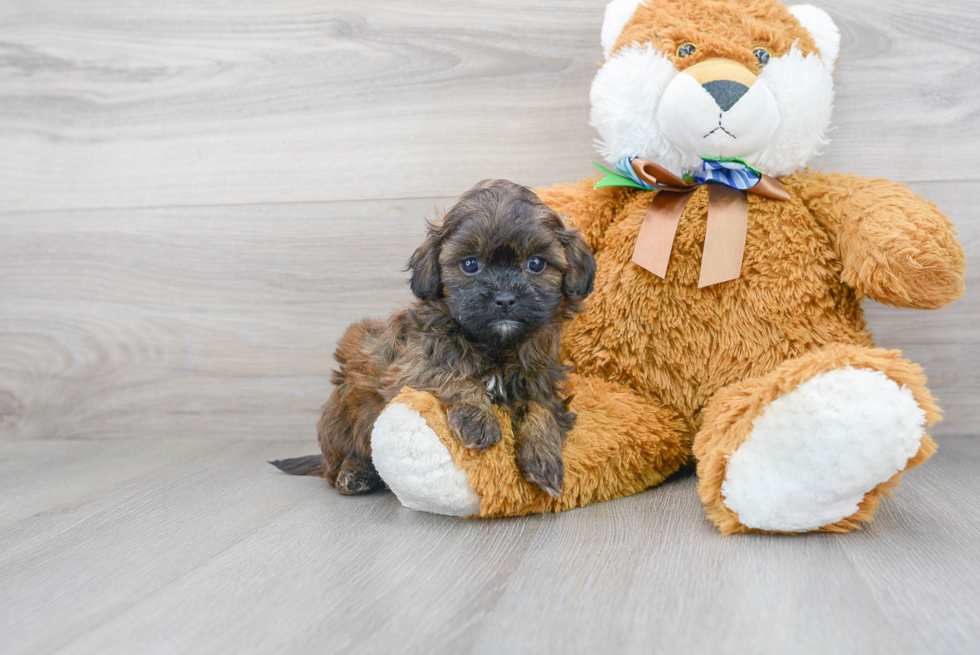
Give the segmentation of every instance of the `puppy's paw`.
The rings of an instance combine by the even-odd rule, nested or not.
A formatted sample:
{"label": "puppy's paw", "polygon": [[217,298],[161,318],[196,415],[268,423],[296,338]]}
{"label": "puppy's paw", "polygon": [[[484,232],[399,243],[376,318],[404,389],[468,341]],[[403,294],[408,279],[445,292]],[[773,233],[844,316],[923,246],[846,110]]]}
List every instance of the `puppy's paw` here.
{"label": "puppy's paw", "polygon": [[359,495],[369,493],[382,486],[380,477],[372,465],[352,462],[349,458],[342,464],[333,484],[341,495]]}
{"label": "puppy's paw", "polygon": [[448,416],[450,427],[456,437],[465,447],[478,450],[484,450],[499,443],[502,438],[501,428],[498,420],[494,414],[486,412],[478,407],[462,405],[451,408]]}
{"label": "puppy's paw", "polygon": [[528,482],[541,488],[552,497],[556,498],[562,495],[564,488],[564,466],[561,454],[560,447],[548,447],[544,444],[530,440],[523,440],[517,444],[516,453],[516,459],[518,467]]}

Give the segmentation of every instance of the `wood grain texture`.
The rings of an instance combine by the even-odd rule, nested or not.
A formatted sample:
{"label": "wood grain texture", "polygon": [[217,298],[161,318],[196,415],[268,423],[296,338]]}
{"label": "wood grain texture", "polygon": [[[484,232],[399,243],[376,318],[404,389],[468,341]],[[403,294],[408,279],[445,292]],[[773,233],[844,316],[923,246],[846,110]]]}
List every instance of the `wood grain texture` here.
{"label": "wood grain texture", "polygon": [[[243,4],[180,0],[164,3],[124,0],[75,3],[62,0],[36,0],[0,4],[0,201],[1,210],[329,201],[367,198],[452,197],[485,177],[507,177],[538,187],[591,174],[593,130],[588,126],[588,90],[601,56],[598,36],[604,4],[601,0],[564,0],[560,5],[499,0],[333,0],[252,0]],[[916,1],[815,0],[838,20],[844,35],[833,143],[825,155],[827,168],[912,181],[980,179],[977,142],[980,131],[980,58],[975,34],[980,30],[980,15],[973,0]],[[391,162],[380,176],[378,161]]]}
{"label": "wood grain texture", "polygon": [[[980,638],[980,570],[977,566],[977,545],[980,541],[980,489],[965,481],[976,479],[980,456],[977,441],[957,440],[940,441],[941,454],[935,467],[925,466],[909,475],[909,483],[898,491],[898,502],[886,504],[874,523],[848,544],[846,552],[875,598],[896,626],[915,626],[907,634],[906,643],[918,652],[953,653],[974,651]],[[915,514],[922,519],[909,522]]]}
{"label": "wood grain texture", "polygon": [[[187,441],[0,442],[0,463],[13,459],[36,473],[39,492],[82,465],[108,473],[112,483],[91,475],[88,487],[74,485],[75,497],[48,495],[22,514],[17,497],[0,493],[0,646],[5,653],[344,652],[383,653],[711,653],[968,654],[980,638],[980,566],[975,555],[980,536],[980,441],[948,439],[930,466],[915,471],[867,530],[847,535],[721,537],[705,519],[691,478],[680,478],[639,496],[554,515],[490,521],[459,520],[404,510],[389,492],[349,499],[325,490],[322,479],[285,477],[263,461],[303,446],[300,442],[242,442],[196,447]],[[111,472],[126,467],[133,476]]]}
{"label": "wood grain texture", "polygon": [[59,438],[145,436],[226,436],[232,438],[313,438],[317,407],[327,398],[334,342],[348,323],[367,314],[386,314],[408,296],[404,264],[422,236],[425,216],[433,214],[435,201],[407,201],[128,211],[17,215],[0,218],[0,230],[6,237],[0,244],[0,423],[4,435],[33,438]]}

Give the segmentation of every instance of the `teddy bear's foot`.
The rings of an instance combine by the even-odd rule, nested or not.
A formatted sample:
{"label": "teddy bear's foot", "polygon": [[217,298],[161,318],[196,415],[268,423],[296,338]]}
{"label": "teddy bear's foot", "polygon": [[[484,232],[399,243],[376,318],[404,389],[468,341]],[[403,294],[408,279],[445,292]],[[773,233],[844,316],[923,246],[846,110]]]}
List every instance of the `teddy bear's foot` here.
{"label": "teddy bear's foot", "polygon": [[630,495],[662,482],[689,460],[689,451],[684,444],[681,420],[671,411],[606,381],[572,375],[567,390],[574,395],[571,409],[577,413],[576,425],[568,435],[561,454],[565,472],[563,493],[555,497],[528,481],[518,468],[515,436],[508,414],[496,409],[502,432],[502,442],[483,450],[466,449],[452,434],[443,405],[431,394],[404,388],[377,420],[372,436],[373,462],[380,475],[405,506],[424,511],[459,516],[502,517],[563,510]]}
{"label": "teddy bear's foot", "polygon": [[726,506],[737,514],[744,525],[757,529],[795,532],[812,530],[835,523],[857,512],[866,494],[902,470],[919,449],[924,432],[925,414],[910,392],[877,370],[847,368],[819,374],[770,403],[755,421],[748,439],[731,454],[721,492]]}
{"label": "teddy bear's foot", "polygon": [[902,471],[927,459],[936,447],[924,431],[939,415],[917,366],[898,358],[898,353],[847,346],[835,346],[785,363],[765,378],[739,383],[719,393],[706,411],[704,425],[695,446],[699,459],[700,491],[711,516],[724,532],[767,531],[775,532],[846,531],[871,518],[882,494],[897,484]]}
{"label": "teddy bear's foot", "polygon": [[469,516],[479,514],[480,500],[470,483],[468,474],[453,461],[449,451],[418,410],[406,403],[397,400],[388,406],[376,421],[372,435],[373,462],[381,477],[403,505],[412,509],[451,516]]}

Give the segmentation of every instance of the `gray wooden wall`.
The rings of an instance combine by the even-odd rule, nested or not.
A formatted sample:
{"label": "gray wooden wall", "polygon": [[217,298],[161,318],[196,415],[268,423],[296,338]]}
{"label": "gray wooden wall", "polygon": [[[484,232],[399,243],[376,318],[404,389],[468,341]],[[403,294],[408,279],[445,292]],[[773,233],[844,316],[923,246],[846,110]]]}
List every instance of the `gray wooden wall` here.
{"label": "gray wooden wall", "polygon": [[[603,0],[536,2],[509,0],[166,0],[0,0],[0,436],[17,439],[77,439],[192,436],[232,439],[293,439],[313,434],[317,407],[327,395],[333,343],[345,324],[366,314],[382,315],[407,294],[402,266],[421,235],[423,221],[480,178],[506,177],[537,187],[590,175],[594,133],[588,125],[588,90],[601,54],[598,42]],[[980,259],[980,9],[975,0],[813,0],[834,15],[844,35],[833,141],[819,167],[903,180],[941,205],[956,221],[971,264]],[[967,298],[945,310],[927,313],[867,305],[878,341],[923,363],[948,416],[938,435],[976,435],[980,409],[980,279],[971,265]]]}

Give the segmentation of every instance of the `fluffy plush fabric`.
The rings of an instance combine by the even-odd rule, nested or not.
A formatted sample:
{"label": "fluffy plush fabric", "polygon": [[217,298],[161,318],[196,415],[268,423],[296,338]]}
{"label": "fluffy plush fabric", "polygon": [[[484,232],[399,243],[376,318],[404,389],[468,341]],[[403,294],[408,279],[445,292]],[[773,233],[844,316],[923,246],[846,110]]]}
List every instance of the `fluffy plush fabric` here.
{"label": "fluffy plush fabric", "polygon": [[[600,134],[599,151],[612,164],[629,155],[656,162],[679,176],[698,169],[703,158],[737,158],[775,178],[788,175],[806,165],[825,144],[833,103],[832,67],[839,49],[839,34],[827,15],[817,8],[801,5],[791,11],[772,3],[751,2],[744,9],[729,2],[679,2],[675,0],[649,0],[621,30],[614,52],[593,81],[591,122]],[[759,80],[736,105],[721,115],[717,104],[702,85],[684,72],[705,61],[722,58],[746,68]],[[773,34],[772,21],[782,25],[793,21],[797,14],[820,30],[820,40],[832,54],[824,58],[807,31],[797,29]],[[681,44],[698,42],[695,54],[681,59],[674,53]],[[603,32],[612,32],[620,19],[611,4]],[[773,56],[764,67],[751,53],[763,45]],[[704,28],[709,25],[714,28],[708,36]],[[718,11],[709,22],[707,16],[714,10]]]}
{"label": "fluffy plush fabric", "polygon": [[374,464],[382,478],[406,507],[438,514],[465,516],[479,513],[480,499],[474,491],[465,472],[458,467],[431,427],[412,405],[395,399],[376,420],[371,443],[378,449],[373,455]]}
{"label": "fluffy plush fabric", "polygon": [[831,18],[825,11],[811,5],[795,5],[788,8],[789,10],[809,33],[813,39],[824,63],[829,69],[833,70],[839,57],[841,37],[839,30]]}
{"label": "fluffy plush fabric", "polygon": [[905,469],[909,460],[918,452],[924,433],[925,414],[907,387],[902,387],[879,371],[848,367],[816,375],[788,393],[772,400],[753,423],[749,438],[730,456],[722,489],[723,502],[746,527],[778,531],[803,532],[833,524],[857,512],[866,492]]}
{"label": "fluffy plush fabric", "polygon": [[704,412],[704,424],[693,447],[698,458],[699,490],[711,517],[725,534],[754,530],[794,532],[816,530],[841,532],[854,528],[859,521],[869,520],[882,495],[898,484],[901,472],[926,460],[935,451],[935,444],[923,431],[940,419],[939,411],[926,387],[920,368],[901,358],[898,352],[836,344],[782,364],[770,374],[732,385],[714,396]]}
{"label": "fluffy plush fabric", "polygon": [[[571,408],[579,417],[563,454],[568,475],[564,496],[553,500],[522,482],[513,463],[512,440],[481,454],[462,449],[450,435],[435,399],[407,391],[403,401],[417,410],[434,432],[481,499],[479,516],[496,516],[560,510],[633,493],[659,482],[688,462],[697,462],[700,493],[712,521],[726,534],[755,531],[849,530],[867,520],[904,471],[925,461],[936,447],[924,430],[940,417],[919,368],[895,352],[876,349],[860,308],[864,296],[902,307],[936,309],[962,296],[965,260],[951,223],[936,207],[894,182],[810,171],[803,166],[821,144],[832,106],[831,68],[839,50],[839,35],[827,15],[813,7],[790,10],[775,0],[646,0],[623,22],[630,3],[623,0],[610,7],[602,37],[610,53],[592,88],[593,120],[600,132],[602,153],[612,160],[626,154],[648,158],[681,173],[707,155],[695,147],[699,125],[689,122],[687,137],[672,132],[685,122],[680,112],[657,113],[671,86],[701,62],[720,59],[744,81],[743,99],[757,85],[770,93],[779,119],[766,142],[741,158],[780,179],[791,198],[780,202],[749,193],[748,229],[740,278],[698,289],[708,210],[708,189],[694,190],[681,216],[665,278],[661,279],[631,262],[639,231],[656,192],[622,188],[595,188],[596,178],[540,191],[542,199],[579,228],[598,260],[596,288],[584,312],[568,326],[562,342],[566,359],[577,368]],[[707,98],[686,79],[677,92],[685,98]]]}
{"label": "fluffy plush fabric", "polygon": [[784,5],[773,0],[648,0],[637,6],[632,17],[627,21],[611,49],[611,55],[623,47],[635,44],[649,44],[672,57],[676,57],[676,49],[683,43],[693,43],[699,50],[692,56],[677,60],[678,69],[682,70],[708,58],[721,58],[741,63],[750,68],[758,67],[758,61],[752,53],[758,46],[766,46],[775,57],[786,55],[795,45],[806,54],[819,53],[814,37],[798,18]]}
{"label": "fluffy plush fabric", "polygon": [[784,180],[786,186],[796,193],[826,232],[831,245],[841,262],[841,283],[859,294],[893,306],[923,309],[939,309],[962,296],[964,291],[965,257],[951,222],[935,205],[914,194],[905,186],[883,179],[869,179],[843,174],[817,174],[807,171]]}
{"label": "fluffy plush fabric", "polygon": [[686,152],[669,141],[661,129],[657,110],[658,102],[670,84],[679,74],[668,56],[649,45],[637,45],[620,50],[615,57],[601,68],[594,81],[591,91],[591,122],[599,134],[598,149],[605,159],[612,164],[627,156],[638,156],[653,161],[676,173],[693,170],[700,165],[701,159],[693,153]]}
{"label": "fluffy plush fabric", "polygon": [[642,0],[614,0],[607,5],[601,33],[601,40],[604,56],[608,58],[625,25],[630,21],[637,7],[641,4]]}

